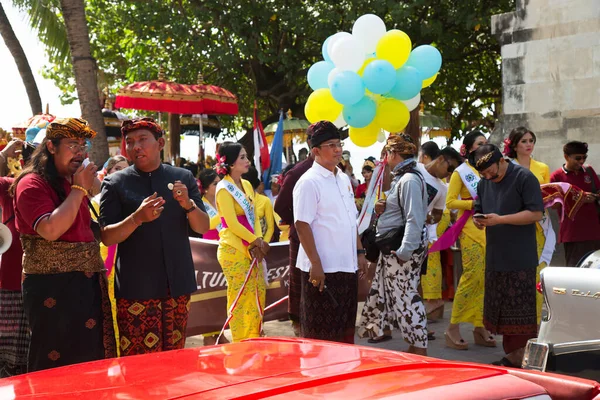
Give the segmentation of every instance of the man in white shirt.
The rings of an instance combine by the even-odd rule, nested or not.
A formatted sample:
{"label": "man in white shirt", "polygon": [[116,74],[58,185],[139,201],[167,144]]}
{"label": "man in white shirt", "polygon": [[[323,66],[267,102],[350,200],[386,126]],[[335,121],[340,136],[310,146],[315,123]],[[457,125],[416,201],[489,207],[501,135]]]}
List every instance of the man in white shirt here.
{"label": "man in white shirt", "polygon": [[[427,223],[428,239],[431,246],[437,239],[437,229],[445,208],[447,186],[444,181],[463,161],[459,153],[453,147],[448,146],[436,153],[432,161],[425,165],[421,163],[417,164],[417,168],[425,179],[428,196],[428,210]],[[421,282],[423,298],[425,302],[426,310],[429,319],[435,320],[443,315],[444,302],[442,298],[442,276],[440,252],[429,254],[425,261],[421,272],[423,276]]]}
{"label": "man in white shirt", "polygon": [[300,240],[300,246],[296,266],[301,270],[302,286],[300,313],[301,337],[350,343],[354,343],[354,333],[356,320],[358,283],[357,265],[362,272],[366,272],[367,263],[357,231],[357,211],[350,179],[337,166],[341,159],[343,146],[338,129],[331,122],[321,121],[312,125],[307,132],[312,132],[310,139],[312,153],[315,158],[314,164],[298,181],[293,192],[294,223]]}

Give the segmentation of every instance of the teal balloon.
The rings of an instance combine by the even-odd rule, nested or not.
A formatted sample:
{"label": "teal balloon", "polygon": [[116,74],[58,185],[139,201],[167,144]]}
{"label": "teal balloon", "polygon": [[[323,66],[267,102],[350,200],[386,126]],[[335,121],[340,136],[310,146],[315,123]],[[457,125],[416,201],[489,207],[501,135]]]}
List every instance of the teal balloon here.
{"label": "teal balloon", "polygon": [[367,89],[373,93],[378,94],[383,94],[389,92],[394,86],[396,82],[396,71],[391,63],[385,60],[374,60],[365,67],[362,77]]}
{"label": "teal balloon", "polygon": [[311,66],[307,74],[307,79],[310,87],[314,90],[324,88],[328,88],[328,75],[335,67],[333,63],[325,61],[319,61]]}
{"label": "teal balloon", "polygon": [[430,45],[423,45],[417,47],[412,51],[408,60],[404,66],[410,66],[416,68],[420,72],[423,79],[429,79],[439,72],[442,64],[442,56],[438,49]]}
{"label": "teal balloon", "polygon": [[330,62],[331,62],[331,59],[328,53],[328,44],[331,38],[331,36],[330,36],[323,42],[322,49],[322,55],[324,60]]}
{"label": "teal balloon", "polygon": [[347,106],[358,103],[365,95],[365,86],[363,81],[357,73],[352,71],[343,71],[338,73],[337,73],[331,82],[330,90],[333,97],[340,104]]}
{"label": "teal balloon", "polygon": [[396,71],[396,80],[395,84],[388,94],[390,96],[399,100],[408,100],[413,98],[418,94],[419,94],[422,88],[422,82],[423,80],[420,71],[410,66],[404,66],[397,70]]}
{"label": "teal balloon", "polygon": [[356,128],[363,128],[369,125],[375,118],[377,107],[376,103],[368,96],[364,96],[357,104],[343,107],[343,117],[349,126]]}

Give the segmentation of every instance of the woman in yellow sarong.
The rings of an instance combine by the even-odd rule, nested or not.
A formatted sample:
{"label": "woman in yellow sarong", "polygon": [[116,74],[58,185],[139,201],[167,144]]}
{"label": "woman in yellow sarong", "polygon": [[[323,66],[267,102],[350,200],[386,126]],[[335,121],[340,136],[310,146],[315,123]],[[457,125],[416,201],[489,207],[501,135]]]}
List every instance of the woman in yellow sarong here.
{"label": "woman in yellow sarong", "polygon": [[[113,323],[116,341],[116,343],[119,343],[119,334],[116,313],[116,300],[114,296],[114,287],[115,271],[114,264],[116,256],[116,249],[117,245],[110,246],[111,250],[100,241],[100,253],[102,258],[106,265],[110,267],[107,271],[108,289],[109,298],[111,303],[111,309],[113,317]],[[118,155],[108,160],[104,169],[103,174],[98,174],[102,179],[106,176],[126,168],[130,165],[124,156]],[[99,194],[93,198],[92,197],[91,203],[98,215],[99,213],[100,199],[101,195]],[[120,356],[120,346],[117,346],[117,356]],[[107,258],[111,255],[111,259],[107,264]],[[92,214],[93,220],[96,220],[96,216]]]}
{"label": "woman in yellow sarong", "polygon": [[[263,311],[265,305],[266,287],[265,278],[261,262],[269,249],[269,244],[263,241],[260,224],[255,212],[254,189],[248,181],[242,179],[242,174],[248,172],[250,165],[246,152],[241,144],[229,142],[221,145],[218,152],[217,172],[224,176],[217,186],[216,203],[218,212],[222,220],[217,257],[227,281],[227,308],[229,313],[233,305],[232,319],[229,324],[234,342],[261,336]],[[250,271],[253,258],[259,261]],[[249,279],[244,287],[247,275]]]}
{"label": "woman in yellow sarong", "polygon": [[[467,342],[460,336],[459,323],[471,323],[475,328],[473,332],[475,343],[485,346],[492,347],[497,346],[495,340],[485,328],[483,322],[484,289],[485,277],[485,254],[486,244],[485,231],[477,228],[469,217],[459,237],[463,271],[454,298],[451,319],[450,323],[444,335],[447,347],[463,350],[468,348]],[[446,207],[451,210],[459,210],[458,220],[468,210],[472,210],[476,191],[476,187],[479,180],[479,173],[466,161],[451,175],[446,201]],[[487,143],[485,136],[480,131],[473,131],[464,137],[460,155],[467,157],[470,152]]]}
{"label": "woman in yellow sarong", "polygon": [[[440,301],[441,306],[434,306],[433,311],[428,313],[428,318],[433,319],[438,319],[442,318],[444,309],[444,302],[442,298],[442,282],[443,274],[441,260],[441,251],[428,253],[427,266],[427,273],[421,276],[421,283],[423,295],[423,299],[427,302],[432,301]],[[437,237],[440,237],[450,225],[450,211],[446,208],[443,213],[441,218],[436,227]],[[431,242],[428,247],[431,247]]]}
{"label": "woman in yellow sarong", "polygon": [[[546,184],[550,182],[550,171],[548,165],[537,161],[532,158],[532,153],[534,149],[536,141],[536,137],[534,133],[525,127],[517,127],[511,131],[508,137],[504,142],[504,154],[513,160],[512,161],[525,168],[530,170],[536,177],[541,184]],[[540,222],[536,223],[536,237],[538,257],[540,263],[537,268],[537,278],[536,283],[539,283],[541,270],[546,267],[552,255],[548,250],[542,257],[547,238],[542,225],[549,216],[545,212],[544,219]],[[541,317],[543,298],[542,294],[538,293],[536,295],[537,316],[539,324]],[[548,232],[553,237],[549,238],[555,245],[556,240],[554,232]],[[551,242],[548,249],[553,251],[554,247]],[[553,229],[550,224],[549,229]]]}

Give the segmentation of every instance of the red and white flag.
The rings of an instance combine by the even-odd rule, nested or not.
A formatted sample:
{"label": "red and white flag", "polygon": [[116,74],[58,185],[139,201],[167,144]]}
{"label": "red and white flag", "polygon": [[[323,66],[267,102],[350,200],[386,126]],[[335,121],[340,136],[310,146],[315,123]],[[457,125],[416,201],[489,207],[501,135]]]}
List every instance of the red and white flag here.
{"label": "red and white flag", "polygon": [[270,158],[268,146],[265,135],[260,118],[258,117],[258,113],[256,101],[254,103],[254,129],[253,133],[254,149],[254,163],[260,177],[263,171],[268,169],[270,164]]}

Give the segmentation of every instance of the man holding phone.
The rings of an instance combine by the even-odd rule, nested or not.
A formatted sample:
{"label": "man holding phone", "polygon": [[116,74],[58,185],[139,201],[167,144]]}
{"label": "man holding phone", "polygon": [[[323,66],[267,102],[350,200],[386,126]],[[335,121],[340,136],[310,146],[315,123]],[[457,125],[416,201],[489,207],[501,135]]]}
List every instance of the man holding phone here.
{"label": "man holding phone", "polygon": [[536,270],[538,263],[535,223],[542,219],[544,209],[540,185],[536,177],[528,170],[505,160],[496,145],[488,144],[480,147],[469,155],[469,161],[480,173],[482,178],[477,187],[477,197],[474,207],[473,223],[480,229],[486,228],[486,260],[484,310],[484,325],[491,333],[503,335],[503,345],[506,356],[495,364],[513,367],[520,367],[527,340],[537,336],[536,282]]}
{"label": "man holding phone", "polygon": [[565,182],[575,186],[586,192],[583,199],[584,203],[573,220],[566,218],[560,223],[559,242],[564,244],[566,265],[570,267],[576,267],[580,260],[590,252],[600,249],[600,207],[599,200],[600,180],[592,167],[584,164],[587,159],[588,146],[586,142],[572,141],[564,145],[563,149],[565,164],[560,168],[552,173],[550,178],[550,182]]}

